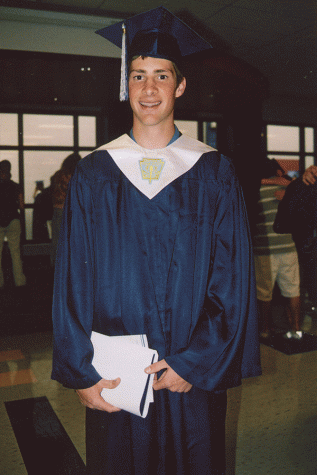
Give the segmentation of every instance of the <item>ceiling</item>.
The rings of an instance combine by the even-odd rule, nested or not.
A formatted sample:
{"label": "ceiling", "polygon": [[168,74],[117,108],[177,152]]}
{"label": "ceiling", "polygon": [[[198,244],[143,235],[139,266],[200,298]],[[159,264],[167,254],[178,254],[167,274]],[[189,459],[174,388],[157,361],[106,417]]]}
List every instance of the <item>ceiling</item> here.
{"label": "ceiling", "polygon": [[135,14],[163,5],[182,19],[215,47],[247,62],[260,71],[269,81],[271,95],[294,97],[316,100],[317,82],[316,68],[317,62],[316,34],[317,28],[317,0],[114,0],[38,0],[0,1],[0,5],[15,7],[32,8],[110,17],[127,18]]}

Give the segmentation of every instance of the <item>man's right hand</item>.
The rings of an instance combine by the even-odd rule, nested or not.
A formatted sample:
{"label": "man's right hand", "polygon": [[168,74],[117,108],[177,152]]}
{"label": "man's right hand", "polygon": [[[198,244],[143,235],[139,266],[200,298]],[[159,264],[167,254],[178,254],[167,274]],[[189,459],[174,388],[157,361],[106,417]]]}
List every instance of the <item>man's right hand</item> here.
{"label": "man's right hand", "polygon": [[116,388],[121,382],[120,378],[113,380],[108,380],[102,379],[92,387],[84,389],[79,389],[75,391],[78,395],[81,403],[91,409],[95,409],[112,413],[122,410],[108,403],[101,397],[101,393],[104,388],[110,390]]}

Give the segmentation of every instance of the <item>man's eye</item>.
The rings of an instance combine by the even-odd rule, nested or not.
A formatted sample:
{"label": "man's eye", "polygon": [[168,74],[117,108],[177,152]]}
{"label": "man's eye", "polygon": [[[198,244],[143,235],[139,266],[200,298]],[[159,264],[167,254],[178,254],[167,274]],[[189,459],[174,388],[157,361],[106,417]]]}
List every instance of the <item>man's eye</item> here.
{"label": "man's eye", "polygon": [[164,74],[160,74],[162,75],[159,75],[159,79],[163,80],[167,78],[168,76]]}
{"label": "man's eye", "polygon": [[136,75],[135,77],[134,75],[134,80],[138,81],[142,80],[143,76],[141,75]]}

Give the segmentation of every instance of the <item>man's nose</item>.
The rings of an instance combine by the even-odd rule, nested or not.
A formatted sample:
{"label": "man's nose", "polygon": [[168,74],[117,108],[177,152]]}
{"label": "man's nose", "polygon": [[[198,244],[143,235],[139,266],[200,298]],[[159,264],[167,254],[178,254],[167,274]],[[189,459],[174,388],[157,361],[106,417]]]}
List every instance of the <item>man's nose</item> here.
{"label": "man's nose", "polygon": [[156,83],[154,78],[147,78],[144,85],[144,91],[147,95],[151,95],[156,93],[157,89]]}

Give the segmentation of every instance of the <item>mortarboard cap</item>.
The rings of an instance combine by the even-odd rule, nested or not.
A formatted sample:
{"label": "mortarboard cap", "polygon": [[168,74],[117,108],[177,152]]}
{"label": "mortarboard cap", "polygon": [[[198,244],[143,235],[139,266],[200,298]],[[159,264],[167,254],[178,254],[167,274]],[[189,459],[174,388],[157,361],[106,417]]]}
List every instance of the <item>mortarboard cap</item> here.
{"label": "mortarboard cap", "polygon": [[127,77],[127,63],[135,56],[146,56],[165,59],[178,63],[182,57],[196,53],[211,48],[211,45],[208,43],[189,27],[164,7],[162,6],[156,8],[97,31],[96,33],[107,39],[114,44],[122,49],[121,81],[120,96],[120,100],[127,100],[128,96]]}

